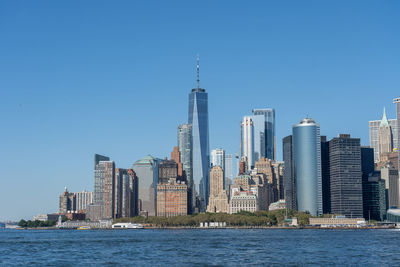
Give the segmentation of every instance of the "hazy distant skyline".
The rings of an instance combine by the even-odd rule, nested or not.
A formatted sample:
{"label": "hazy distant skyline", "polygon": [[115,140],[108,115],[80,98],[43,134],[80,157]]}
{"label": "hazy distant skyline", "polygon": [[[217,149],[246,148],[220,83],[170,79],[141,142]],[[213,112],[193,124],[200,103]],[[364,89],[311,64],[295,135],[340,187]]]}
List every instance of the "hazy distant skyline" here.
{"label": "hazy distant skyline", "polygon": [[355,137],[360,137],[362,145],[369,145],[368,121],[380,119],[385,105],[389,118],[395,118],[395,107],[391,100],[400,95],[400,37],[398,33],[400,5],[399,1],[343,1],[329,2],[313,1],[253,2],[237,1],[149,1],[143,2],[121,1],[0,1],[0,8],[0,115],[0,161],[2,165],[0,169],[0,220],[25,218],[31,219],[33,215],[58,211],[58,198],[66,185],[70,191],[94,190],[93,157],[95,152],[108,156],[121,168],[131,167],[134,162],[148,154],[162,158],[168,156],[177,142],[177,126],[188,121],[188,94],[196,85],[196,55],[200,53],[200,86],[208,91],[209,105],[210,149],[223,148],[229,155],[239,152],[241,119],[255,108],[274,108],[276,113],[276,139],[278,160],[282,159],[282,138],[290,134],[292,126],[308,115],[321,125],[321,133],[330,139],[340,133],[349,133]]}

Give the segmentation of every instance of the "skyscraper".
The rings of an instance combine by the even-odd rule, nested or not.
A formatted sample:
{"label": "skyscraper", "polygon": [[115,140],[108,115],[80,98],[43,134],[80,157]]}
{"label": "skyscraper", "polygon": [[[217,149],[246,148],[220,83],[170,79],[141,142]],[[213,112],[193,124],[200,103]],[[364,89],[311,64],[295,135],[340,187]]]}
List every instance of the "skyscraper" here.
{"label": "skyscraper", "polygon": [[115,205],[114,214],[114,218],[120,218],[133,217],[138,215],[138,179],[135,172],[131,169],[127,169],[117,168],[115,172],[115,200],[114,207]]}
{"label": "skyscraper", "polygon": [[132,168],[136,174],[139,180],[139,205],[140,211],[146,212],[150,216],[155,216],[156,212],[156,192],[158,181],[158,168],[159,160],[149,155],[134,163]]}
{"label": "skyscraper", "polygon": [[252,112],[253,116],[252,116],[254,127],[254,145],[255,161],[262,157],[265,157],[275,161],[276,157],[275,122],[275,110],[271,108],[266,108],[264,109],[253,109]]}
{"label": "skyscraper", "polygon": [[377,120],[369,121],[369,131],[370,147],[374,149],[374,161],[379,163],[380,159],[380,154],[382,154],[380,151],[380,127],[384,121],[384,124],[389,126],[391,134],[391,138],[392,148],[397,148],[398,146],[398,139],[397,120],[395,119],[387,119],[386,113],[384,109],[384,113],[381,120]]}
{"label": "skyscraper", "polygon": [[360,142],[360,138],[351,138],[349,134],[340,134],[339,137],[336,137],[329,141],[330,174],[331,207],[331,212],[334,213],[356,218],[363,217],[363,206],[362,183],[361,153]]}
{"label": "skyscraper", "polygon": [[321,163],[322,183],[322,187],[323,209],[323,213],[326,214],[330,213],[330,206],[331,202],[330,195],[330,175],[329,154],[329,143],[326,139],[326,136],[321,136]]}
{"label": "skyscraper", "polygon": [[217,149],[213,149],[211,152],[211,162],[212,166],[220,166],[225,172],[225,150],[218,148]]}
{"label": "skyscraper", "polygon": [[192,175],[195,189],[196,189],[200,196],[201,206],[201,210],[205,210],[208,201],[209,191],[209,167],[210,163],[209,150],[209,139],[208,116],[208,95],[205,89],[199,87],[199,58],[197,58],[197,88],[194,88],[189,95],[189,104],[188,123],[192,125],[192,142],[193,170]]}
{"label": "skyscraper", "polygon": [[224,188],[224,173],[222,167],[217,165],[211,169],[210,174],[210,192],[209,203],[207,207],[207,212],[223,212],[228,213],[229,211],[228,198],[226,190]]}
{"label": "skyscraper", "polygon": [[396,104],[396,131],[395,135],[397,138],[397,142],[394,142],[395,146],[397,147],[398,159],[398,169],[399,175],[398,175],[400,178],[400,151],[399,147],[400,133],[400,97],[394,99],[394,103]]}
{"label": "skyscraper", "polygon": [[384,112],[379,129],[379,151],[380,155],[385,154],[383,153],[388,153],[392,152],[393,147],[392,138],[392,132],[387,118],[385,109],[384,108]]}
{"label": "skyscraper", "polygon": [[225,154],[225,187],[228,191],[229,189],[229,185],[232,184],[233,178],[233,155],[231,154]]}
{"label": "skyscraper", "polygon": [[297,207],[299,211],[309,211],[313,216],[322,214],[323,210],[322,203],[322,185],[321,162],[321,152],[320,127],[312,118],[305,118],[300,123],[293,126],[293,156],[294,161],[296,185]]}
{"label": "skyscraper", "polygon": [[101,218],[105,219],[109,219],[113,218],[114,212],[114,187],[115,165],[116,164],[108,159],[110,158],[95,154],[95,177],[94,200],[94,205],[98,205],[101,206]]}
{"label": "skyscraper", "polygon": [[188,212],[192,214],[195,206],[195,198],[192,172],[193,174],[193,163],[192,150],[193,146],[192,131],[192,124],[184,124],[178,126],[178,146],[180,153],[180,160],[182,163],[184,173],[185,171],[188,188]]}
{"label": "skyscraper", "polygon": [[296,185],[295,180],[294,165],[293,154],[293,150],[292,135],[286,136],[283,140],[283,150],[284,172],[283,178],[284,188],[284,192],[285,198],[286,208],[292,210],[297,210]]}
{"label": "skyscraper", "polygon": [[249,170],[253,167],[255,162],[254,159],[254,130],[253,121],[251,117],[252,116],[244,116],[241,125],[241,156],[242,158],[246,158],[247,164],[247,169]]}

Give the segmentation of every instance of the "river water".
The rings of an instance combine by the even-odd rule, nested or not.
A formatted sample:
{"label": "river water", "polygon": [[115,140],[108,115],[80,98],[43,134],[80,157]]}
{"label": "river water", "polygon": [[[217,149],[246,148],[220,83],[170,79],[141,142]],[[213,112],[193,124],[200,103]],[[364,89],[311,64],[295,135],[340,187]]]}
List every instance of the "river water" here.
{"label": "river water", "polygon": [[0,230],[0,265],[75,266],[123,265],[142,266],[277,266],[285,265],[300,266],[400,266],[400,230],[329,230],[307,229],[298,230],[274,229],[260,229],[256,230],[236,229],[174,230],[155,230],[142,229],[138,230]]}

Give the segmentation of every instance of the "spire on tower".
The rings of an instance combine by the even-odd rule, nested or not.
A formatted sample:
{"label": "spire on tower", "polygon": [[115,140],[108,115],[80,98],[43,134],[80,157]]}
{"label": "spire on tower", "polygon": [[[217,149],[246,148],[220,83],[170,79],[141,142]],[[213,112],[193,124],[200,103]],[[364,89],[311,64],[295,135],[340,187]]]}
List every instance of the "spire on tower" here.
{"label": "spire on tower", "polygon": [[199,85],[200,80],[199,79],[199,55],[197,55],[197,88],[199,89],[200,88]]}
{"label": "spire on tower", "polygon": [[387,118],[385,106],[383,112],[383,117],[382,117],[380,125],[382,126],[385,125],[389,125],[388,119]]}

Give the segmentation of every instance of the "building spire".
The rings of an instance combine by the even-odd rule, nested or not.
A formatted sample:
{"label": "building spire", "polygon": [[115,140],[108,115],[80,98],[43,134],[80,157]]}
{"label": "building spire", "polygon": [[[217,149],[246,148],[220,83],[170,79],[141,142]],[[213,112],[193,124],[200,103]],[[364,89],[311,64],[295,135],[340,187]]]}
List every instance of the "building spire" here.
{"label": "building spire", "polygon": [[386,110],[384,106],[383,115],[383,116],[381,120],[380,126],[387,125],[389,125],[386,113]]}
{"label": "building spire", "polygon": [[197,54],[197,88],[199,89],[200,88],[199,85],[200,81],[199,76],[199,54]]}

